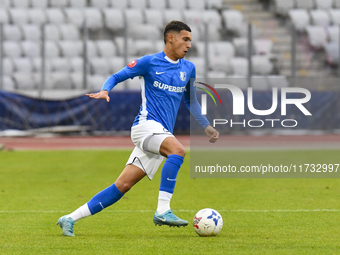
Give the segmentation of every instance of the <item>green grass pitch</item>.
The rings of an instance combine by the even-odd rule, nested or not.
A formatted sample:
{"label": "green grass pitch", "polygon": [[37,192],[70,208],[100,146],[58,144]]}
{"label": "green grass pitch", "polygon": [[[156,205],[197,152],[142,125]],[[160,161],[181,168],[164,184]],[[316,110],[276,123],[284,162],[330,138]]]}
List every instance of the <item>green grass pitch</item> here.
{"label": "green grass pitch", "polygon": [[[340,254],[340,181],[336,179],[190,179],[189,166],[190,152],[180,171],[172,204],[175,214],[189,221],[189,226],[185,228],[174,228],[155,226],[152,221],[157,202],[160,174],[160,170],[151,182],[146,177],[130,191],[116,204],[96,215],[77,222],[74,228],[75,238],[61,237],[61,229],[55,225],[59,217],[72,211],[85,203],[97,192],[112,184],[121,171],[131,151],[107,150],[80,150],[76,151],[0,151],[0,254]],[[208,206],[221,212],[224,222],[224,226],[219,236],[202,238],[195,233],[192,226],[192,219],[197,211]],[[263,152],[240,152],[229,152],[230,157],[240,156],[249,162]],[[312,153],[322,160],[338,158],[339,151],[333,150]],[[292,151],[290,158],[307,157],[311,151]]]}

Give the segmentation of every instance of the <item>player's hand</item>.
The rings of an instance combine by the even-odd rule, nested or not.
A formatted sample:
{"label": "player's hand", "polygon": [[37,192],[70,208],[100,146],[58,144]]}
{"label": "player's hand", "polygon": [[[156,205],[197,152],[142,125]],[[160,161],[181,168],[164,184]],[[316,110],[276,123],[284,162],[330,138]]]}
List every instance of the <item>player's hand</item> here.
{"label": "player's hand", "polygon": [[206,134],[209,138],[209,142],[214,143],[218,140],[219,136],[219,132],[210,125],[209,125],[204,129],[206,130],[204,130]]}
{"label": "player's hand", "polygon": [[101,91],[97,93],[93,93],[87,94],[85,95],[91,98],[98,99],[103,99],[107,101],[108,102],[110,101],[109,92],[105,90],[101,90]]}

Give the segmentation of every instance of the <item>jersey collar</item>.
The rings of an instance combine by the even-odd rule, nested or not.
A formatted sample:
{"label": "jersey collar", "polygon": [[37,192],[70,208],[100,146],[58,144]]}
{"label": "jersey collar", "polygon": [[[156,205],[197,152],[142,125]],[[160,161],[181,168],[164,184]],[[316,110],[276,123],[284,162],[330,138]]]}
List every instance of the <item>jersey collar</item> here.
{"label": "jersey collar", "polygon": [[163,53],[165,56],[164,58],[169,62],[175,64],[177,64],[179,61],[179,59],[178,59],[175,61],[171,59],[167,56],[165,55],[164,51]]}

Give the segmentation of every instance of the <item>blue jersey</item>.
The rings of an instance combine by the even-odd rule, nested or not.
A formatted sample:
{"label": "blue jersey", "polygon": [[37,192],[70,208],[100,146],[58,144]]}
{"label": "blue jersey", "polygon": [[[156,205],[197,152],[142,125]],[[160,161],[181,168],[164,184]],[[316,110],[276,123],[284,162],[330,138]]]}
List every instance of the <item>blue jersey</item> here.
{"label": "blue jersey", "polygon": [[133,126],[147,120],[154,120],[162,124],[168,130],[172,133],[174,127],[177,114],[183,93],[185,97],[185,102],[190,111],[204,128],[209,125],[209,121],[201,113],[201,109],[196,97],[196,89],[194,85],[193,79],[195,79],[196,73],[194,64],[184,59],[180,59],[174,61],[167,57],[163,51],[152,55],[147,55],[132,62],[120,71],[108,78],[103,85],[102,90],[110,91],[115,85],[129,78],[133,78],[139,75],[139,79],[141,86],[142,103],[139,112],[134,121]]}

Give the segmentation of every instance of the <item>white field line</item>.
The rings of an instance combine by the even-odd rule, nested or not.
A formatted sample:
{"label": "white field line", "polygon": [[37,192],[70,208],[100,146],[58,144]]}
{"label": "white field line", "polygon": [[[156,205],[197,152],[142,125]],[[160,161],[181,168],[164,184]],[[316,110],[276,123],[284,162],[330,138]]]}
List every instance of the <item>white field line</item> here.
{"label": "white field line", "polygon": [[[275,209],[261,210],[239,209],[231,210],[223,209],[219,209],[216,211],[220,212],[241,213],[247,212],[250,213],[273,213],[288,212],[292,213],[301,212],[340,212],[340,209]],[[27,210],[19,211],[9,211],[3,210],[5,211],[0,211],[0,213],[70,213],[70,211],[54,211],[56,210],[46,211]],[[106,210],[102,212],[111,213],[153,213],[156,211],[154,210]],[[190,212],[194,213],[199,211],[200,210],[184,209],[175,209],[175,211],[180,212]]]}

